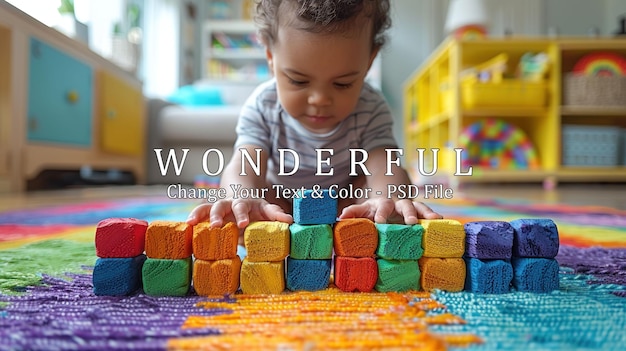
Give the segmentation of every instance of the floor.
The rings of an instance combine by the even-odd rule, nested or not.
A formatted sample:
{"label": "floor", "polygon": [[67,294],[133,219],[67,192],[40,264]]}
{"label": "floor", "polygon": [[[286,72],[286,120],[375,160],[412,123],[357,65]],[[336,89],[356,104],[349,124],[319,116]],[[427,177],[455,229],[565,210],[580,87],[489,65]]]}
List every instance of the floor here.
{"label": "floor", "polygon": [[[617,209],[626,210],[626,184],[560,184],[555,190],[544,190],[539,184],[498,184],[488,185],[470,184],[454,190],[453,196],[482,199],[491,198],[519,199],[527,201],[549,204],[562,203],[573,205],[586,205],[612,207]],[[153,186],[107,186],[58,190],[50,190],[19,193],[0,193],[0,211],[4,211],[76,203],[90,200],[111,199],[138,196],[166,196],[165,186],[155,185]]]}

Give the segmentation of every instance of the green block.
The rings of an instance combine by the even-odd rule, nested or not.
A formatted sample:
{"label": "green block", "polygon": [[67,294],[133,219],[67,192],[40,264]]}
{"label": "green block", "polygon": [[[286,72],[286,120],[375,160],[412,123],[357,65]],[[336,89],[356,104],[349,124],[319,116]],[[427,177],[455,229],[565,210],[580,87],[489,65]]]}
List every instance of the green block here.
{"label": "green block", "polygon": [[144,263],[142,270],[143,289],[145,294],[153,296],[184,296],[188,293],[191,283],[192,262],[191,258],[181,259],[160,259],[148,258]]}
{"label": "green block", "polygon": [[375,290],[382,292],[400,292],[420,289],[420,271],[417,261],[401,261],[397,260],[377,259],[378,271],[378,279],[375,286]]}
{"label": "green block", "polygon": [[379,234],[379,243],[376,253],[378,257],[391,260],[417,260],[422,257],[423,251],[422,245],[423,227],[418,224],[413,225],[393,224],[379,224],[375,224]]}
{"label": "green block", "polygon": [[311,225],[291,224],[289,228],[290,230],[290,257],[294,259],[331,259],[333,247],[333,234],[332,227],[327,224],[315,224]]}

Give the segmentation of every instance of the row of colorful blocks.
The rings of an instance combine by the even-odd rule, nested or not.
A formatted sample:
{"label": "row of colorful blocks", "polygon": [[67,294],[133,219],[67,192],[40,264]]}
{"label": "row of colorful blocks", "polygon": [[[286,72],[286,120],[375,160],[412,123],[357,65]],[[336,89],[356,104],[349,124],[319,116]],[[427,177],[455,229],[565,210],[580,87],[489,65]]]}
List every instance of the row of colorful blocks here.
{"label": "row of colorful blocks", "polygon": [[[232,222],[221,228],[211,228],[207,222],[191,227],[181,222],[156,221],[152,223],[133,219],[113,218],[100,222],[96,231],[96,252],[99,258],[94,269],[94,292],[100,295],[128,295],[143,286],[145,293],[153,295],[185,295],[188,291],[192,281],[197,293],[203,295],[220,295],[236,291],[240,287],[244,293],[274,293],[288,290],[318,290],[327,287],[334,262],[334,282],[341,289],[347,291],[397,291],[421,288],[425,290],[440,289],[454,291],[465,289],[485,293],[501,293],[509,291],[511,282],[518,290],[540,292],[558,289],[558,263],[553,259],[558,250],[558,232],[552,220],[531,219],[508,222],[474,222],[464,225],[452,220],[422,220],[419,225],[375,224],[367,219],[354,219],[337,222],[334,226],[318,225],[287,224],[276,222],[256,222],[247,227],[244,236],[248,254],[242,263],[237,254],[238,230]],[[335,257],[331,262],[334,247]]]}

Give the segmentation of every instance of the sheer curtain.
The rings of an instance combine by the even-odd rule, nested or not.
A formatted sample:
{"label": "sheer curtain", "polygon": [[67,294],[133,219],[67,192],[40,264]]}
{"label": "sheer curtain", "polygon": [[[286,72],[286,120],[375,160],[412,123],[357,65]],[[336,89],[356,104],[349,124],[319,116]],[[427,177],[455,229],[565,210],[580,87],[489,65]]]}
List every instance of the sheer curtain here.
{"label": "sheer curtain", "polygon": [[146,0],[144,4],[144,15],[142,75],[144,84],[144,94],[148,97],[164,97],[172,93],[178,87],[179,77],[179,42],[180,38],[179,7],[179,1],[173,0]]}

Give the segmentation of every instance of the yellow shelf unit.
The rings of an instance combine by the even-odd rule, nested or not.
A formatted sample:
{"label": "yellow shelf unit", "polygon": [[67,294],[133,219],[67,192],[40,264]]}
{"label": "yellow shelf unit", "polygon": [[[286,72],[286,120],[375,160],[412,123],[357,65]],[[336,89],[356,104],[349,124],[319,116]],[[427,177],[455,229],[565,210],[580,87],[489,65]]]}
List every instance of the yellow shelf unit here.
{"label": "yellow shelf unit", "polygon": [[[626,181],[626,167],[565,167],[561,165],[561,127],[563,123],[606,125],[626,127],[626,108],[609,106],[562,106],[562,90],[564,75],[572,69],[576,61],[586,53],[602,50],[616,51],[626,56],[626,40],[620,39],[574,38],[490,38],[478,40],[460,40],[448,37],[436,50],[408,79],[404,88],[405,151],[407,163],[415,182],[422,183],[426,180],[445,179],[452,184],[463,182],[523,182],[548,181],[553,184],[559,181]],[[454,148],[460,148],[459,137],[465,127],[488,117],[500,119],[523,130],[533,144],[539,160],[539,169],[501,169],[473,167],[473,176],[453,176],[459,165]],[[508,57],[505,77],[514,75],[520,58],[527,52],[534,53],[546,53],[549,59],[549,66],[543,80],[534,84],[531,89],[542,89],[545,98],[541,100],[533,99],[529,105],[521,96],[519,91],[506,91],[507,85],[497,86],[501,89],[485,105],[468,107],[467,94],[460,77],[467,69],[481,64],[504,52]],[[434,177],[421,177],[415,169],[418,159],[417,148],[439,148],[438,170]],[[516,89],[525,84],[520,81],[506,81]],[[432,167],[432,157],[426,161]],[[517,105],[514,100],[521,97]]]}

